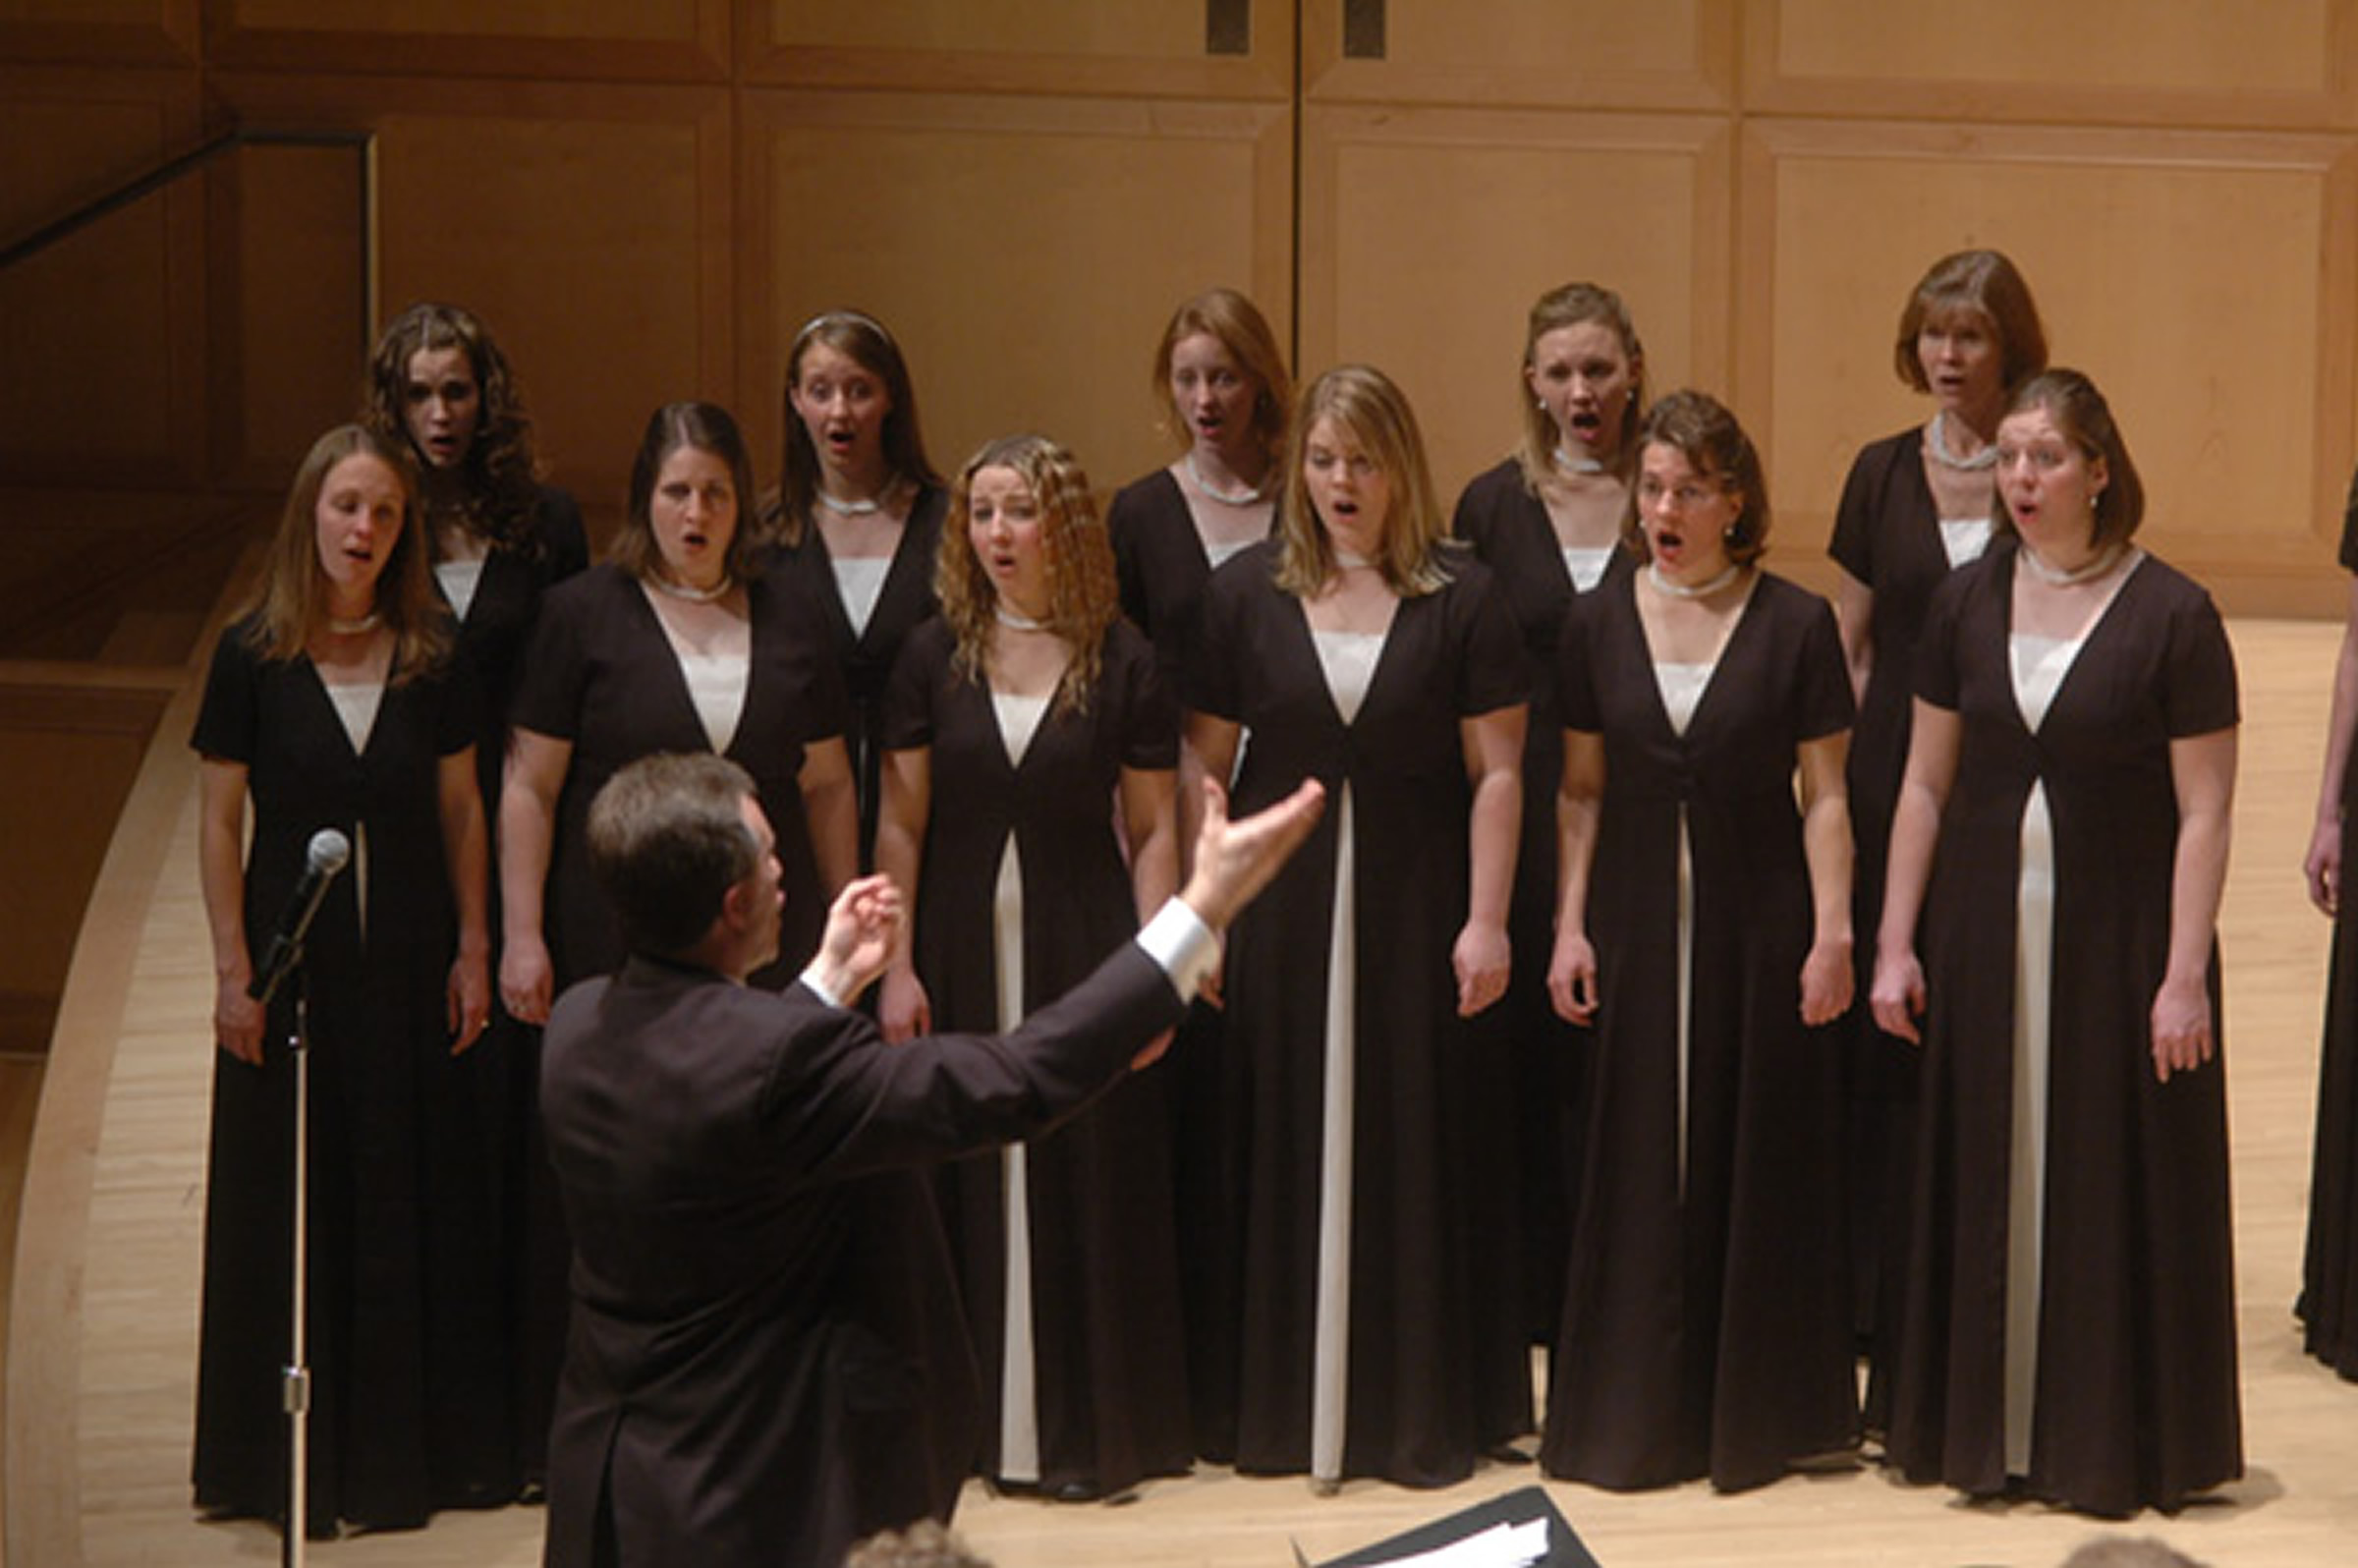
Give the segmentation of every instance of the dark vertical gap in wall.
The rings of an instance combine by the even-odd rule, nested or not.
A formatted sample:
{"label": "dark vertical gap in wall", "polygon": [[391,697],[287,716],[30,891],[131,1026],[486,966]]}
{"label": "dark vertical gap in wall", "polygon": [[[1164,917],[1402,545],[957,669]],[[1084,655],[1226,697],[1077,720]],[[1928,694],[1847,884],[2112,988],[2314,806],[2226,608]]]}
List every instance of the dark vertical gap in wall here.
{"label": "dark vertical gap in wall", "polygon": [[1290,0],[1292,27],[1291,156],[1289,174],[1291,184],[1289,255],[1288,357],[1297,385],[1305,378],[1301,353],[1303,204],[1302,163],[1304,148],[1305,79],[1303,18],[1304,0]]}

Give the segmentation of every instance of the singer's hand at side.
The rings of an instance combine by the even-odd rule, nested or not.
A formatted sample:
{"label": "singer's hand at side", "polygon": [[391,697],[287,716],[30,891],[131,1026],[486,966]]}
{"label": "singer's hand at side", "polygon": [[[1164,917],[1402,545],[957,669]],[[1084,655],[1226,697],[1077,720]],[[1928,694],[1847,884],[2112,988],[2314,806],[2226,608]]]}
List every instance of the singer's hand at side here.
{"label": "singer's hand at side", "polygon": [[502,1003],[512,1017],[534,1026],[546,1024],[553,995],[553,971],[544,941],[537,934],[524,935],[511,929],[502,953],[499,971],[499,987]]}
{"label": "singer's hand at side", "polygon": [[220,1048],[239,1060],[258,1067],[262,1062],[264,1009],[247,993],[252,975],[247,972],[223,973],[218,979],[213,1022],[216,1040]]}
{"label": "singer's hand at side", "polygon": [[487,955],[479,950],[461,949],[451,967],[446,984],[446,1026],[453,1036],[452,1055],[465,1053],[479,1039],[487,1025],[490,1002],[490,980]]}

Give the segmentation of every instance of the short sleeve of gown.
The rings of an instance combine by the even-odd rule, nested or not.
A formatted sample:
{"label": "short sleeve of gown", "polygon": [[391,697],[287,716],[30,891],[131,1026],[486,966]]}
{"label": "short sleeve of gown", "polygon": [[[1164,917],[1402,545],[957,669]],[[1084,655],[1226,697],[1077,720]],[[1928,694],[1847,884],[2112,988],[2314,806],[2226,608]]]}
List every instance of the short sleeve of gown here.
{"label": "short sleeve of gown", "polygon": [[1213,573],[1203,602],[1196,634],[1189,644],[1184,673],[1184,700],[1191,709],[1233,722],[1242,719],[1236,663],[1248,597],[1260,585],[1251,574],[1269,571],[1269,558],[1264,549],[1257,548],[1239,554]]}
{"label": "short sleeve of gown", "polygon": [[241,622],[224,629],[216,644],[191,744],[201,756],[250,765],[254,757],[259,705],[260,659],[245,640],[251,623]]}
{"label": "short sleeve of gown", "polygon": [[2165,730],[2174,739],[2209,734],[2234,726],[2239,720],[2237,678],[2232,651],[2217,608],[2207,593],[2196,588],[2191,601],[2172,615],[2162,700]]}
{"label": "short sleeve of gown", "polygon": [[1955,711],[1959,702],[1959,679],[1955,646],[1965,588],[1984,575],[1981,562],[1972,567],[1951,573],[1936,590],[1930,602],[1914,657],[1915,695],[1935,706]]}
{"label": "short sleeve of gown", "polygon": [[1154,771],[1175,769],[1178,759],[1178,716],[1146,638],[1125,622],[1116,622],[1107,633],[1104,655],[1107,690],[1118,694],[1123,724],[1119,739],[1122,765],[1134,770]]}
{"label": "short sleeve of gown", "polygon": [[431,683],[436,710],[435,744],[438,755],[449,757],[477,743],[485,717],[481,684],[472,662],[462,658],[447,658],[439,670],[421,679]]}
{"label": "short sleeve of gown", "polygon": [[878,744],[885,751],[908,751],[931,746],[934,732],[933,699],[937,672],[947,664],[952,637],[946,624],[936,617],[923,624],[905,640],[896,658],[884,694]]}
{"label": "short sleeve of gown", "polygon": [[1600,733],[1603,725],[1592,678],[1591,644],[1600,608],[1609,592],[1619,591],[1609,586],[1594,592],[1575,595],[1566,615],[1558,643],[1556,669],[1556,699],[1563,727],[1584,733]]}
{"label": "short sleeve of gown", "polygon": [[1878,446],[1869,446],[1860,451],[1846,477],[1828,546],[1828,554],[1855,581],[1872,588],[1875,582],[1874,538],[1876,531],[1875,497],[1883,487],[1879,481]]}
{"label": "short sleeve of gown", "polygon": [[1855,702],[1831,609],[1822,597],[1808,595],[1809,616],[1802,637],[1800,666],[1795,675],[1798,735],[1802,740],[1818,740],[1850,728],[1855,719]]}
{"label": "short sleeve of gown", "polygon": [[1452,612],[1459,618],[1460,655],[1458,674],[1457,710],[1463,716],[1481,715],[1528,701],[1530,689],[1521,638],[1493,575],[1467,556],[1454,564],[1460,577],[1447,590],[1456,601]]}
{"label": "short sleeve of gown", "polygon": [[573,579],[545,601],[536,622],[509,712],[512,726],[569,742],[576,739],[582,712],[588,666],[583,647],[583,621],[590,605],[575,588],[588,586],[593,579],[587,575]]}

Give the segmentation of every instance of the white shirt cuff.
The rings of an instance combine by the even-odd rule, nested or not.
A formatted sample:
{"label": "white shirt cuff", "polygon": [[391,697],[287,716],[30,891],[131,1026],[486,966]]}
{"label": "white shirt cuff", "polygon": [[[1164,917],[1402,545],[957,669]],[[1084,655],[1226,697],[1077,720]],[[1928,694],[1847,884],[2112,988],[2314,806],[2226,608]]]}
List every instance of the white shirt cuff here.
{"label": "white shirt cuff", "polygon": [[1138,946],[1163,970],[1183,1002],[1193,1000],[1205,977],[1220,962],[1219,938],[1182,899],[1172,896],[1135,936]]}
{"label": "white shirt cuff", "polygon": [[845,1003],[821,980],[819,964],[815,961],[799,976],[800,982],[808,988],[825,1005],[831,1008],[841,1008]]}

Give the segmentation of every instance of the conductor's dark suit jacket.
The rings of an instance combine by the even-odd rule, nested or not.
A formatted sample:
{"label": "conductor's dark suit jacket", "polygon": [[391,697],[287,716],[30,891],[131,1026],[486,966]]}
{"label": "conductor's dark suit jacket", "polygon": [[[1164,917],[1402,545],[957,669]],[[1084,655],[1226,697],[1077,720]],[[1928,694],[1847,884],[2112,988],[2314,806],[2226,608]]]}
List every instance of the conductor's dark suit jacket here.
{"label": "conductor's dark suit jacket", "polygon": [[914,1167],[1030,1135],[1082,1105],[1182,1012],[1170,980],[1128,942],[1086,982],[1008,1036],[937,1036],[889,1047],[867,1015],[826,1006],[800,984],[775,994],[642,958],[563,995],[544,1034],[541,1100],[549,1147],[573,1233],[575,1309],[549,1451],[546,1561],[551,1565],[806,1565],[833,1568],[857,1539],[929,1514],[946,1520],[974,1455],[979,1393],[943,1238]]}

